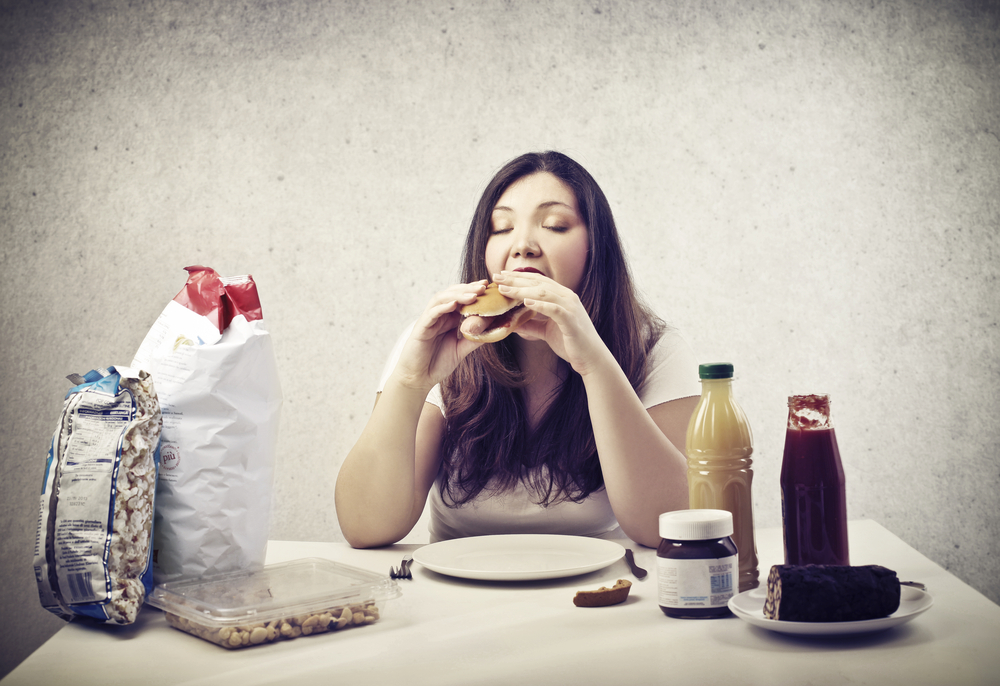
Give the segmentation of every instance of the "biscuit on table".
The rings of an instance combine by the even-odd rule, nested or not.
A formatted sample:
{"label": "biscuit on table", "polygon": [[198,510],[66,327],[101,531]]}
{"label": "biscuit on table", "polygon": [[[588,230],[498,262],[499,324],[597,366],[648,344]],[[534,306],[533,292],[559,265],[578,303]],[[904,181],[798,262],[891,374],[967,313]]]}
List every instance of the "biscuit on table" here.
{"label": "biscuit on table", "polygon": [[578,591],[573,599],[574,605],[578,607],[597,607],[608,606],[622,603],[627,599],[631,586],[631,582],[620,578],[613,587],[602,587],[596,590],[590,591]]}

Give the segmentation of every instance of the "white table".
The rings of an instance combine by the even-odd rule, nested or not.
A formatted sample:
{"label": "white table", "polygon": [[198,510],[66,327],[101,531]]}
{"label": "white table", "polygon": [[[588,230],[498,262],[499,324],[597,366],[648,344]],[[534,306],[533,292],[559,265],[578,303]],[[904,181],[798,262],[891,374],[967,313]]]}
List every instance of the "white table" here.
{"label": "white table", "polygon": [[[934,598],[933,608],[906,624],[880,633],[834,638],[788,636],[756,628],[735,617],[717,620],[681,620],[666,618],[657,606],[655,574],[636,582],[623,561],[601,571],[557,581],[499,583],[464,581],[435,574],[414,564],[414,580],[400,582],[404,595],[389,603],[379,623],[353,630],[308,637],[232,652],[168,627],[161,612],[147,607],[134,626],[122,628],[68,624],[3,680],[2,685],[133,683],[244,686],[255,684],[484,684],[626,684],[769,684],[925,684],[1000,684],[1000,608],[873,521],[856,521],[849,526],[852,564],[881,564],[897,571],[901,578],[923,581]],[[306,557],[323,557],[384,573],[418,545],[399,545],[377,550],[353,550],[343,543],[271,542],[268,563]],[[612,584],[618,578],[634,579],[627,603],[607,608],[576,608],[571,601],[576,591]],[[757,531],[762,579],[772,564],[782,563],[780,528]],[[639,565],[654,570],[655,551],[633,545]]]}

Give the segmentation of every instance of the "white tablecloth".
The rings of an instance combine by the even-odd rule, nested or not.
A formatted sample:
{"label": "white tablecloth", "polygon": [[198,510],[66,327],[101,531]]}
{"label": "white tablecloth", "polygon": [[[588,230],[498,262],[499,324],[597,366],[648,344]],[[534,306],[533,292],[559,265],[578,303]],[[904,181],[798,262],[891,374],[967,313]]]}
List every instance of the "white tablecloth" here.
{"label": "white tablecloth", "polygon": [[[734,617],[715,620],[679,620],[665,617],[657,605],[655,573],[637,582],[623,561],[588,575],[551,581],[498,583],[466,581],[439,575],[414,565],[414,580],[400,582],[404,595],[388,603],[382,619],[371,626],[231,652],[169,627],[161,612],[146,607],[135,625],[122,628],[68,624],[1,682],[5,686],[67,683],[75,685],[121,683],[247,686],[255,684],[490,684],[622,684],[630,686],[645,684],[869,684],[942,685],[1000,683],[1000,608],[870,519],[849,524],[852,564],[881,564],[897,571],[901,578],[923,581],[934,598],[934,607],[905,625],[874,634],[829,638],[791,636],[762,630]],[[271,541],[267,562],[319,556],[384,574],[417,544],[398,545],[376,550],[355,550],[342,543]],[[618,577],[634,580],[627,603],[605,608],[576,608],[571,602],[576,591],[612,584]],[[762,580],[772,564],[782,563],[779,527],[756,532]],[[638,563],[653,572],[655,551],[633,545]]]}

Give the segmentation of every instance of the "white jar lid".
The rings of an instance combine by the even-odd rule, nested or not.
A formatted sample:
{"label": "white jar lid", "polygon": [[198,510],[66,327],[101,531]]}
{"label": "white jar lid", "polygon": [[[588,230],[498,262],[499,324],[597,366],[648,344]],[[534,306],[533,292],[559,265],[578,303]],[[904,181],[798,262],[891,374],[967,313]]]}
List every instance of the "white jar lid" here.
{"label": "white jar lid", "polygon": [[659,516],[659,533],[662,538],[673,540],[711,540],[723,538],[732,535],[734,531],[733,518],[729,511],[712,509],[693,509],[689,510],[681,510],[664,513]]}

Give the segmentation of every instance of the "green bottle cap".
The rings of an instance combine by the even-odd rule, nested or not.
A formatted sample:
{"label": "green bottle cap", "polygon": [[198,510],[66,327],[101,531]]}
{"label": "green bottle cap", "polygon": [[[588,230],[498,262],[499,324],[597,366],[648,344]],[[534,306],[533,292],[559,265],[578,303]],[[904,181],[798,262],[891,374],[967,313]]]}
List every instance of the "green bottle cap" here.
{"label": "green bottle cap", "polygon": [[724,379],[733,377],[734,367],[732,363],[708,363],[699,365],[699,375],[700,379]]}

